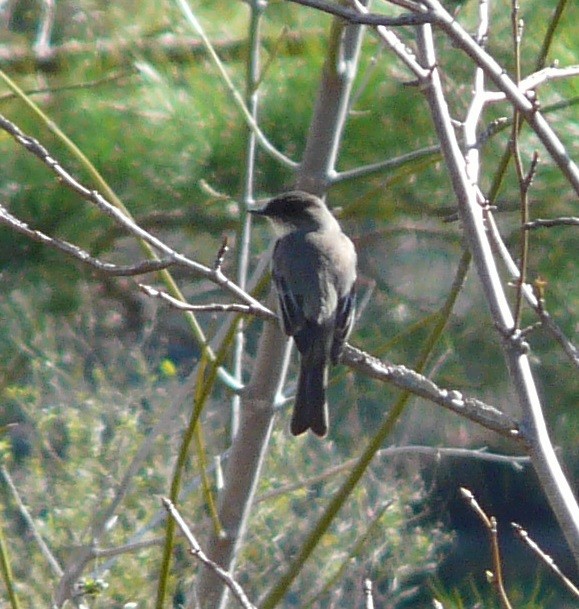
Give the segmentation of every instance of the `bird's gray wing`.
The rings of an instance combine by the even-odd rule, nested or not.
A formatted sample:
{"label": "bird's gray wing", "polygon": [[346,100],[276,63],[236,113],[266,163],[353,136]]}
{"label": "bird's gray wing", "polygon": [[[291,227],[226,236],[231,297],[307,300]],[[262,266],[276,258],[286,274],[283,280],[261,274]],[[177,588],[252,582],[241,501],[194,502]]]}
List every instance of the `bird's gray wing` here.
{"label": "bird's gray wing", "polygon": [[331,360],[333,364],[336,364],[342,352],[345,343],[352,329],[355,320],[356,302],[356,291],[354,285],[349,293],[338,300],[338,305],[336,313],[334,337],[331,349]]}
{"label": "bird's gray wing", "polygon": [[302,300],[300,296],[295,294],[290,288],[288,283],[285,278],[274,271],[273,278],[277,293],[284,331],[289,336],[294,336],[303,327],[305,320],[302,305]]}
{"label": "bird's gray wing", "polygon": [[[294,336],[303,328],[305,321],[303,296],[295,290],[295,279],[292,275],[291,262],[291,258],[286,255],[287,242],[282,239],[276,243],[273,255],[273,261],[272,276],[277,293],[284,332],[289,336]],[[299,255],[297,252],[293,252],[293,256]]]}

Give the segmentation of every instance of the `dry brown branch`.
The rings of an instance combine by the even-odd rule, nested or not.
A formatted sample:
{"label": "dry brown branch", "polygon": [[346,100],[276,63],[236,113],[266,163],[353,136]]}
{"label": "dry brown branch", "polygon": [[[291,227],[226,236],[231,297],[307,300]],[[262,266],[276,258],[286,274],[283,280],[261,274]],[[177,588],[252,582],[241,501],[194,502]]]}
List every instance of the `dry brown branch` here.
{"label": "dry brown branch", "polygon": [[498,542],[497,523],[495,516],[489,517],[478,503],[471,491],[465,488],[461,488],[460,490],[463,497],[480,519],[488,532],[490,540],[492,553],[493,571],[491,572],[487,571],[487,577],[496,589],[497,594],[504,609],[512,609],[512,607],[506,593],[503,580],[500,550]]}
{"label": "dry brown branch", "polygon": [[[576,347],[569,339],[559,327],[545,308],[545,283],[538,278],[532,286],[528,284],[523,284],[523,292],[527,302],[532,308],[538,316],[542,325],[560,345],[571,363],[579,368],[579,352]],[[489,237],[493,246],[498,252],[510,274],[514,279],[518,281],[519,273],[518,267],[511,255],[499,232],[496,222],[492,214],[487,213],[487,224]]]}

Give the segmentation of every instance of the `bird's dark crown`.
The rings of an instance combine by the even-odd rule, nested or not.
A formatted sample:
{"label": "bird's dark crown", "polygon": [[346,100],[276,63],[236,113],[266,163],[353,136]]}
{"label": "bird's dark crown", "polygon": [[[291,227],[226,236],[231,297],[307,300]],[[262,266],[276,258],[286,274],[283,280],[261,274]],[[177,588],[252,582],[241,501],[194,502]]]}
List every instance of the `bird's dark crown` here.
{"label": "bird's dark crown", "polygon": [[274,218],[285,219],[290,219],[298,217],[304,214],[310,215],[311,210],[318,210],[326,205],[317,197],[309,193],[301,191],[290,191],[277,196],[269,200],[265,207],[257,212],[258,214]]}

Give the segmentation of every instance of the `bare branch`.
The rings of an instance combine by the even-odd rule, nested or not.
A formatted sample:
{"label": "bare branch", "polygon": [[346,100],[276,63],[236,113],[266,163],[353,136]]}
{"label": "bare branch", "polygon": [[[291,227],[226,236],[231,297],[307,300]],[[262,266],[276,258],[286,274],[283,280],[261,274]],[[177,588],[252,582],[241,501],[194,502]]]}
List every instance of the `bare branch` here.
{"label": "bare branch", "polygon": [[383,14],[363,13],[343,5],[322,0],[291,0],[293,3],[309,7],[335,16],[344,18],[349,22],[354,24],[375,26],[379,25],[396,27],[394,26],[417,25],[432,21],[428,13],[426,13],[419,3],[411,2],[405,2],[405,7],[416,11],[416,14],[409,14],[396,17],[389,17]]}
{"label": "bare branch", "polygon": [[375,173],[382,173],[388,170],[392,170],[421,159],[440,155],[440,146],[434,145],[407,153],[391,159],[382,160],[375,163],[336,173],[332,180],[332,184],[352,180],[359,179]]}
{"label": "bare branch", "polygon": [[[542,324],[545,328],[555,339],[562,347],[569,360],[577,367],[579,367],[579,352],[577,349],[558,326],[544,307],[544,288],[539,289],[537,280],[533,287],[528,284],[524,284],[522,290],[527,303],[531,306],[538,316]],[[487,209],[486,216],[486,220],[488,228],[488,234],[494,247],[499,254],[510,275],[517,281],[519,277],[519,270],[517,265],[513,259],[501,236],[492,213]]]}
{"label": "bare branch", "polygon": [[192,305],[176,299],[169,294],[144,284],[139,284],[139,288],[146,294],[151,297],[160,299],[168,303],[174,308],[184,311],[209,312],[235,312],[258,317],[269,321],[273,321],[277,320],[277,316],[272,312],[262,307],[258,308],[252,306],[235,303],[215,303],[200,305]]}
{"label": "bare branch", "polygon": [[[413,445],[393,446],[379,450],[376,454],[376,458],[389,459],[402,455],[422,455],[431,457],[436,459],[451,458],[472,459],[507,464],[512,466],[514,470],[519,471],[523,469],[523,465],[530,464],[530,458],[525,456],[504,455],[488,452],[485,448],[477,449],[467,449]],[[309,478],[285,485],[265,492],[256,499],[257,504],[300,489],[312,487],[326,480],[349,471],[354,467],[359,458],[351,458],[340,464],[329,468],[318,474]]]}
{"label": "bare branch", "polygon": [[39,61],[43,62],[50,57],[50,49],[51,45],[50,41],[54,24],[55,16],[55,0],[42,0],[42,16],[40,21],[36,39],[34,45],[34,51]]}
{"label": "bare branch", "polygon": [[364,580],[363,588],[365,599],[365,609],[374,609],[374,603],[372,589],[372,581],[368,578]]}
{"label": "bare branch", "polygon": [[167,258],[152,260],[146,260],[133,265],[121,265],[100,261],[81,248],[69,242],[55,237],[51,237],[36,229],[31,229],[28,225],[11,214],[4,206],[0,205],[0,224],[7,226],[31,239],[75,258],[81,262],[90,266],[97,271],[112,276],[134,276],[158,271],[177,264],[175,260]]}
{"label": "bare branch", "polygon": [[[514,332],[514,321],[489,240],[486,216],[492,217],[481,203],[479,188],[468,175],[444,94],[435,51],[432,29],[428,24],[418,28],[418,43],[419,57],[424,66],[430,67],[429,81],[424,83],[424,89],[456,196],[465,233],[491,315],[500,334],[505,357],[523,416],[523,423],[519,430],[524,439],[527,450],[575,558],[579,563],[579,508],[570,485],[562,469],[549,437],[542,406],[528,357],[524,350],[524,345]],[[463,31],[459,37],[469,38],[469,42],[463,44],[471,48],[476,47],[477,64],[496,82],[506,83],[506,76],[497,78],[479,56],[484,51]],[[565,166],[558,165],[573,183],[573,176],[576,172],[576,186],[579,193],[579,173],[559,142],[558,151],[565,156]],[[524,115],[538,135],[537,124],[531,124],[534,119],[522,104],[518,108]],[[452,18],[448,16],[450,21],[444,31],[458,33]],[[511,95],[512,81],[503,88],[513,103],[515,95]],[[436,6],[445,12],[436,0],[423,0],[431,6]],[[493,66],[498,68],[498,64],[491,58]],[[555,142],[552,138],[549,145]]]}
{"label": "bare branch", "polygon": [[497,523],[495,517],[489,517],[478,503],[471,491],[465,488],[461,488],[461,494],[473,510],[479,517],[489,534],[492,552],[493,572],[487,572],[487,576],[496,589],[499,598],[504,609],[512,609],[512,606],[507,596],[504,586],[500,551],[498,542]]}
{"label": "bare branch", "polygon": [[508,438],[519,439],[518,423],[513,419],[496,408],[476,399],[463,396],[459,391],[440,388],[434,382],[420,374],[403,366],[381,361],[374,357],[347,344],[341,361],[356,370],[370,377],[383,381],[387,381],[398,387],[409,391],[415,395],[422,397],[477,423]]}
{"label": "bare branch", "polygon": [[545,68],[534,73],[521,80],[519,84],[519,89],[524,92],[531,91],[541,85],[554,80],[579,76],[579,65],[575,65],[562,68],[556,67],[554,66]]}
{"label": "bare branch", "polygon": [[524,228],[528,230],[531,230],[539,228],[561,226],[579,226],[579,218],[575,217],[558,217],[560,218],[546,219],[536,219],[532,221],[525,223]]}
{"label": "bare branch", "polygon": [[196,274],[206,278],[232,294],[240,300],[265,313],[269,313],[268,309],[230,280],[218,269],[213,269],[196,262],[177,252],[160,240],[142,228],[103,197],[98,191],[90,189],[82,184],[66,171],[54,157],[38,141],[22,132],[18,127],[4,116],[0,115],[0,127],[10,134],[15,140],[49,167],[64,185],[87,201],[93,204],[131,234],[143,240],[162,253],[175,264],[180,264]]}
{"label": "bare branch", "polygon": [[96,547],[92,548],[92,557],[95,559],[113,558],[125,554],[135,552],[152,547],[161,546],[164,541],[164,537],[156,537],[158,538],[149,539],[144,541],[140,541],[129,543],[115,547],[107,548],[100,548]]}
{"label": "bare branch", "polygon": [[562,347],[565,353],[573,364],[579,369],[579,351],[575,345],[566,336],[561,329],[554,321],[549,313],[544,307],[544,302],[542,298],[537,298],[537,305],[535,309],[540,319],[541,323]]}
{"label": "bare branch", "polygon": [[424,0],[425,4],[430,8],[434,23],[444,31],[454,43],[468,55],[485,73],[506,96],[513,105],[522,115],[541,141],[561,171],[566,177],[575,190],[579,195],[579,169],[558,137],[543,116],[538,110],[534,100],[530,100],[527,96],[508,75],[504,68],[474,40],[460,25],[453,16],[449,14],[438,0]]}
{"label": "bare branch", "polygon": [[58,577],[62,576],[63,571],[58,561],[42,537],[28,509],[22,500],[18,491],[5,465],[0,465],[0,474],[8,487],[17,506],[19,513],[28,526],[30,533],[38,546],[42,555],[48,563],[53,573]]}
{"label": "bare branch", "polygon": [[256,609],[255,605],[251,603],[241,586],[233,579],[232,575],[211,559],[205,554],[188,526],[174,505],[167,497],[161,498],[164,506],[186,538],[190,546],[190,553],[197,558],[207,567],[216,574],[222,582],[227,585],[241,605],[246,609]]}
{"label": "bare branch", "polygon": [[566,577],[555,562],[552,557],[545,553],[535,541],[531,538],[526,530],[522,528],[519,524],[512,522],[511,524],[517,535],[539,558],[557,577],[575,597],[579,599],[579,589],[570,579]]}
{"label": "bare branch", "polygon": [[[124,80],[129,79],[136,74],[136,70],[127,69],[120,72],[115,72],[104,77],[87,81],[64,85],[35,88],[26,88],[23,92],[28,96],[41,94],[97,88],[106,84],[116,83],[120,86]],[[0,101],[17,98],[17,95],[12,90],[4,93],[0,94]],[[0,64],[2,63],[1,58],[2,50],[0,46]]]}

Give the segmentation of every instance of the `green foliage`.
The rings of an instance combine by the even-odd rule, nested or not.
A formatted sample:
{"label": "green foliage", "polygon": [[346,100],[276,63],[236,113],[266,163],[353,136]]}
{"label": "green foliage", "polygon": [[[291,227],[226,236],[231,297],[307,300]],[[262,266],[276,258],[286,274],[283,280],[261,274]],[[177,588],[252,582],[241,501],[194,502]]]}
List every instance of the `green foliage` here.
{"label": "green foliage", "polygon": [[[462,590],[455,590],[448,592],[436,584],[432,586],[433,596],[442,604],[445,609],[475,609],[480,606],[489,609],[501,609],[502,605],[490,583],[482,590],[471,582],[464,585]],[[536,580],[528,586],[515,585],[507,587],[507,595],[512,606],[518,609],[555,609],[563,607],[562,600],[545,586],[541,576],[537,576]]]}
{"label": "green foliage", "polygon": [[[331,601],[345,606],[358,603],[361,595],[360,579],[367,576],[382,583],[377,597],[395,605],[402,596],[416,594],[415,584],[430,575],[438,557],[451,539],[437,527],[425,527],[420,519],[424,496],[421,485],[413,488],[396,479],[387,464],[379,461],[368,472],[314,553],[288,598],[289,606],[307,606],[314,601],[323,605]],[[251,533],[247,545],[240,558],[240,570],[244,588],[255,591],[251,598],[257,598],[279,572],[279,563],[285,564],[297,553],[305,536],[322,513],[349,471],[349,466],[334,471],[340,455],[332,444],[321,452],[314,439],[308,438],[295,442],[283,429],[274,434],[258,498],[258,508],[250,524]]]}
{"label": "green foliage", "polygon": [[[179,382],[164,359],[155,371],[141,346],[107,341],[106,348],[87,361],[89,345],[76,331],[93,323],[94,312],[88,300],[79,313],[60,326],[35,324],[33,306],[21,302],[22,324],[14,338],[24,350],[35,354],[25,376],[6,385],[3,394],[4,406],[0,425],[14,424],[4,438],[3,460],[43,539],[61,562],[77,547],[90,542],[90,522],[107,503],[130,461],[163,410],[168,407]],[[422,509],[423,493],[421,486],[409,487],[395,478],[385,461],[372,468],[311,561],[325,567],[306,572],[293,593],[300,599],[321,590],[343,564],[344,601],[359,596],[358,579],[364,572],[384,581],[383,598],[395,599],[404,592],[407,578],[427,578],[449,537],[439,529],[404,523]],[[267,588],[282,555],[287,561],[341,482],[343,474],[329,472],[341,456],[331,443],[320,454],[319,445],[310,438],[296,442],[287,435],[285,422],[274,435],[251,524],[251,535],[239,561],[240,580],[254,599]],[[170,435],[157,441],[150,457],[133,480],[122,510],[109,526],[100,548],[114,547],[142,539],[158,536],[162,529],[150,525],[160,510],[159,496],[167,494],[173,460],[186,417],[184,412]],[[156,545],[116,557],[95,559],[79,591],[92,597],[91,606],[122,606],[130,601],[146,605],[153,594],[160,548]],[[13,567],[21,602],[28,606],[50,603],[52,591],[46,563],[19,514],[14,498],[4,484],[1,489],[5,519],[20,523],[8,532],[10,555],[30,557]],[[198,520],[204,509],[200,487],[181,501],[184,515],[201,528],[210,526],[208,518]],[[177,558],[179,576],[171,582],[174,590],[191,584],[196,572],[191,558],[184,554]],[[223,441],[223,430],[206,421],[214,445]],[[195,458],[189,465],[189,480],[199,474]],[[357,545],[367,529],[376,533]],[[315,483],[309,481],[328,469],[327,475]],[[302,482],[298,488],[283,490],[297,480]],[[384,512],[384,497],[394,498]],[[206,417],[214,421],[215,413],[212,407]]]}

